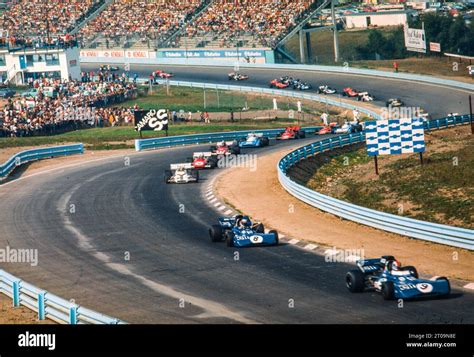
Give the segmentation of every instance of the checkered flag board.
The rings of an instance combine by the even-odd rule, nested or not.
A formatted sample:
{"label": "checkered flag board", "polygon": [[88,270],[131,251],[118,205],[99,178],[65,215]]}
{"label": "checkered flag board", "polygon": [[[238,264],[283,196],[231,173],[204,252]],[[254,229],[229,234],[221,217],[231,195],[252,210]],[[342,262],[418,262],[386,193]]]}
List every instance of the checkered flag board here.
{"label": "checkered flag board", "polygon": [[365,129],[368,156],[403,154],[416,153],[425,152],[424,128],[422,119],[415,119],[404,119],[382,120],[366,122]]}

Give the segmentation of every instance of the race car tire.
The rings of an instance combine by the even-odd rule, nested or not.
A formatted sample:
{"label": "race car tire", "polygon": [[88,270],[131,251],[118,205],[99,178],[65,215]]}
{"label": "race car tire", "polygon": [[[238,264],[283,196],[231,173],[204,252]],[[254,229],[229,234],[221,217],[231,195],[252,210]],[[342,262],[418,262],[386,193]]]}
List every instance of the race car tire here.
{"label": "race car tire", "polygon": [[264,233],[265,231],[264,225],[262,223],[258,223],[260,224],[256,225],[255,230],[256,233]]}
{"label": "race car tire", "polygon": [[364,289],[364,274],[359,270],[350,270],[346,275],[346,288],[353,293],[362,292]]}
{"label": "race car tire", "polygon": [[306,132],[304,130],[300,130],[298,133],[298,138],[306,138]]}
{"label": "race car tire", "polygon": [[419,277],[417,270],[414,266],[406,266],[404,267],[403,267],[399,270],[405,271],[409,270],[408,271],[412,272],[413,276],[418,279]]}
{"label": "race car tire", "polygon": [[279,236],[277,231],[275,230],[271,230],[270,229],[269,234],[275,234],[275,243],[272,245],[276,246],[279,245]]}
{"label": "race car tire", "polygon": [[229,247],[233,247],[234,245],[234,233],[232,232],[227,232],[226,235],[225,241],[227,246]]}
{"label": "race car tire", "polygon": [[449,278],[443,277],[437,277],[435,281],[440,281],[445,280],[447,282],[448,286],[448,291],[446,295],[450,295],[451,291],[450,283],[448,279]]}
{"label": "race car tire", "polygon": [[263,137],[261,141],[263,147],[268,146],[269,146],[269,138],[265,137]]}
{"label": "race car tire", "polygon": [[172,176],[172,172],[170,170],[166,170],[164,176],[164,182],[167,184],[171,183],[168,181],[170,180]]}
{"label": "race car tire", "polygon": [[382,296],[384,300],[393,300],[395,295],[394,286],[393,282],[390,281],[382,283]]}
{"label": "race car tire", "polygon": [[196,178],[196,181],[194,182],[198,183],[199,181],[199,171],[197,170],[191,170],[191,175]]}
{"label": "race car tire", "polygon": [[219,242],[223,240],[223,234],[222,229],[220,225],[212,225],[209,231],[210,238],[212,242]]}
{"label": "race car tire", "polygon": [[215,157],[213,157],[209,159],[209,162],[210,168],[216,168],[218,165],[218,159]]}
{"label": "race car tire", "polygon": [[240,148],[241,147],[236,146],[231,148],[231,153],[237,155],[239,155],[241,151]]}
{"label": "race car tire", "polygon": [[217,146],[210,146],[210,151],[213,152],[217,150]]}

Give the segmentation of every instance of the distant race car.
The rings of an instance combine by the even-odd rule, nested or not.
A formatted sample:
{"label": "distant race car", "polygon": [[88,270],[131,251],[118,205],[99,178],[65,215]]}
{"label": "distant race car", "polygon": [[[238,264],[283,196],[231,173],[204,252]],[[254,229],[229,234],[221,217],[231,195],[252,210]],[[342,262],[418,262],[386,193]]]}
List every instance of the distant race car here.
{"label": "distant race car", "polygon": [[408,266],[402,267],[398,261],[392,256],[383,256],[380,258],[356,261],[358,269],[349,271],[346,275],[346,285],[349,291],[354,293],[369,290],[374,290],[381,293],[385,300],[402,299],[414,299],[428,297],[435,297],[448,296],[450,293],[450,283],[448,279],[444,277],[435,277],[430,280],[419,278],[416,268],[412,266]]}
{"label": "distant race car", "polygon": [[323,85],[318,87],[318,93],[321,94],[333,94],[337,93],[337,90],[328,86],[329,85]]}
{"label": "distant race car", "polygon": [[374,99],[374,97],[367,92],[360,92],[350,87],[345,87],[342,94],[344,96],[352,97],[356,97],[358,101],[366,101],[366,102],[375,100]]}
{"label": "distant race car", "polygon": [[163,79],[167,79],[175,76],[171,73],[167,73],[161,70],[157,70],[154,72],[154,76]]}
{"label": "distant race car", "polygon": [[302,90],[300,91],[308,90],[312,89],[312,86],[309,84],[300,80],[301,79],[295,79],[297,80],[293,80],[291,83],[292,88],[296,90]]}
{"label": "distant race car", "polygon": [[248,75],[244,75],[237,72],[233,72],[228,74],[228,79],[231,80],[237,81],[248,80],[249,78],[249,76]]}
{"label": "distant race car", "polygon": [[231,141],[227,142],[223,141],[222,142],[218,142],[215,146],[211,146],[210,149],[211,153],[212,153],[218,156],[236,155],[240,154],[240,149],[239,145],[237,141]]}
{"label": "distant race car", "polygon": [[332,128],[332,133],[337,134],[347,134],[360,132],[364,129],[363,128],[361,124],[349,123],[345,123],[340,127],[336,127]]}
{"label": "distant race car", "polygon": [[289,77],[280,77],[282,78],[272,80],[269,85],[270,88],[275,88],[282,89],[286,88],[290,86],[290,81],[292,81],[293,80]]}
{"label": "distant race car", "polygon": [[333,133],[335,129],[339,127],[337,123],[331,123],[327,126],[324,126],[323,128],[319,130],[317,134],[320,135],[331,134]]}
{"label": "distant race car", "polygon": [[362,101],[366,102],[373,101],[374,99],[374,98],[370,93],[366,92],[360,92],[357,98],[358,101]]}
{"label": "distant race car", "polygon": [[391,98],[386,101],[386,107],[400,107],[404,105],[404,102],[399,98]]}
{"label": "distant race car", "polygon": [[211,152],[194,152],[193,157],[189,159],[189,161],[194,169],[204,169],[208,168],[212,169],[217,167],[218,165],[218,160],[217,155],[216,155]]}
{"label": "distant race car", "polygon": [[264,136],[260,133],[250,133],[244,138],[240,139],[238,144],[240,148],[251,148],[268,146],[269,144],[269,138]]}
{"label": "distant race car", "polygon": [[353,97],[357,97],[359,96],[359,92],[351,87],[347,87],[343,89],[342,95],[344,96]]}
{"label": "distant race car", "polygon": [[279,245],[279,239],[278,232],[274,230],[270,230],[267,234],[262,223],[252,223],[249,217],[240,215],[232,217],[222,217],[218,218],[218,224],[212,226],[209,230],[210,238],[212,242],[218,242],[225,241],[228,247],[243,247],[265,245]]}
{"label": "distant race car", "polygon": [[284,132],[280,133],[278,133],[276,139],[279,140],[285,140],[296,139],[305,138],[306,134],[304,130],[299,126],[293,126],[291,127],[287,127]]}
{"label": "distant race car", "polygon": [[184,163],[180,164],[170,164],[170,170],[165,170],[164,180],[166,184],[173,183],[179,184],[182,183],[193,183],[193,182],[197,183],[199,180],[199,172],[193,168],[192,163]]}

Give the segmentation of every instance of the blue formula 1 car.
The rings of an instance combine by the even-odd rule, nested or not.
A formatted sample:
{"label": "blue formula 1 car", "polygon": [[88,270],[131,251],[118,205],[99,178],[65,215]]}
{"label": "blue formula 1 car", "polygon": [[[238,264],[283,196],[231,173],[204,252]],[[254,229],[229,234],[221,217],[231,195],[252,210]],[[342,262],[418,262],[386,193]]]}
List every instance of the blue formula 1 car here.
{"label": "blue formula 1 car", "polygon": [[269,139],[268,137],[264,137],[263,134],[259,133],[251,133],[245,138],[240,139],[238,144],[240,148],[254,148],[268,146],[269,144]]}
{"label": "blue formula 1 car", "polygon": [[450,293],[450,284],[448,279],[444,277],[436,277],[430,280],[419,278],[416,268],[412,266],[401,267],[397,260],[392,256],[383,256],[377,259],[359,260],[356,263],[359,269],[349,271],[346,275],[346,285],[349,290],[354,293],[366,290],[374,290],[381,293],[384,300],[403,299],[415,299],[429,297],[437,297],[448,296]]}
{"label": "blue formula 1 car", "polygon": [[248,216],[237,215],[233,217],[222,217],[218,218],[219,225],[213,225],[209,230],[209,234],[212,242],[218,242],[225,241],[228,247],[242,247],[266,245],[278,245],[279,239],[277,231],[272,230],[265,234],[264,224],[260,223],[252,223]]}

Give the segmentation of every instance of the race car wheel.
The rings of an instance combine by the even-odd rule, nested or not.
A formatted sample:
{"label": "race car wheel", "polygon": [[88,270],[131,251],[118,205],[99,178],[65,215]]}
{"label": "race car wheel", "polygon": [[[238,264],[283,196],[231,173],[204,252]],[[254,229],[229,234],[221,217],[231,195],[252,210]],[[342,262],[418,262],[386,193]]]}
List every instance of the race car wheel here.
{"label": "race car wheel", "polygon": [[305,138],[306,136],[306,132],[304,130],[300,130],[298,133],[298,137],[301,138]]}
{"label": "race car wheel", "polygon": [[231,153],[237,155],[239,155],[241,153],[240,148],[241,147],[235,146],[237,147],[233,147],[231,150]]}
{"label": "race car wheel", "polygon": [[164,182],[167,184],[171,183],[168,181],[170,180],[172,176],[172,172],[170,170],[166,170],[164,176]]}
{"label": "race car wheel", "polygon": [[448,279],[445,277],[438,277],[437,276],[436,281],[443,281],[443,280],[447,282],[448,286],[448,291],[446,295],[449,295],[451,291],[450,283]]}
{"label": "race car wheel", "polygon": [[213,157],[209,159],[209,162],[210,168],[216,168],[218,166],[218,162],[217,158]]}
{"label": "race car wheel", "polygon": [[264,233],[265,231],[264,225],[261,223],[259,223],[255,228],[255,232],[258,233]]}
{"label": "race car wheel", "polygon": [[382,295],[385,301],[386,300],[393,300],[394,298],[394,286],[393,282],[389,281],[387,282],[382,283]]}
{"label": "race car wheel", "polygon": [[219,242],[223,240],[223,234],[222,229],[220,225],[212,225],[212,226],[209,230],[209,232],[210,238],[212,242]]}
{"label": "race car wheel", "polygon": [[265,138],[262,138],[262,146],[269,146],[269,139],[267,137],[263,137]]}
{"label": "race car wheel", "polygon": [[358,292],[362,292],[364,289],[364,277],[363,273],[359,270],[350,270],[346,275],[346,286],[348,290],[354,293]]}
{"label": "race car wheel", "polygon": [[406,271],[410,271],[413,275],[414,277],[418,279],[419,277],[417,270],[414,266],[406,266],[404,267],[403,267],[399,270]]}
{"label": "race car wheel", "polygon": [[226,245],[229,247],[233,247],[234,245],[234,233],[232,232],[227,232],[226,235],[225,242],[226,240]]}
{"label": "race car wheel", "polygon": [[269,234],[275,234],[275,242],[276,243],[272,244],[276,246],[279,245],[279,236],[277,231],[275,230],[271,230],[270,229]]}

